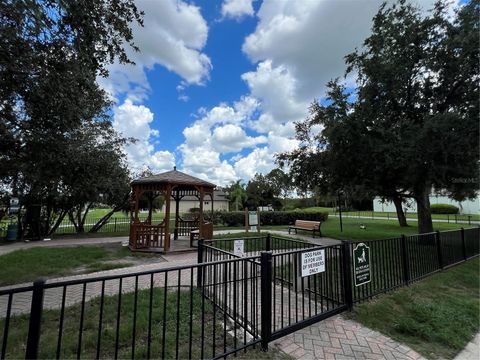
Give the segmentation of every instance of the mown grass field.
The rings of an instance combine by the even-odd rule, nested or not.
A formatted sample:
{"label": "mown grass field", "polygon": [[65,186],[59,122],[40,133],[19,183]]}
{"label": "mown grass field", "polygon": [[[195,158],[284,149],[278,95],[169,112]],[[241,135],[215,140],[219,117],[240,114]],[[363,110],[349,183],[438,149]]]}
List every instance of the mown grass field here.
{"label": "mown grass field", "polygon": [[[397,216],[396,212],[389,212],[367,211],[342,211],[342,214],[350,216],[363,217],[382,217],[395,220]],[[469,217],[473,221],[480,221],[480,214],[460,214],[456,215],[452,214],[432,214],[432,219],[445,220],[452,222],[455,222],[456,218],[458,220],[468,221]],[[335,211],[334,208],[316,207],[310,207],[301,210],[303,211],[312,212],[320,211],[338,215],[338,211]],[[407,219],[417,219],[417,213],[407,211],[406,215]]]}
{"label": "mown grass field", "polygon": [[[342,218],[343,226],[343,232],[340,231],[340,222],[339,218],[330,216],[328,220],[321,226],[322,235],[328,237],[347,240],[357,240],[380,239],[395,237],[402,235],[412,235],[418,233],[417,224],[412,222],[408,227],[400,227],[397,221],[393,220],[376,220],[366,219]],[[472,227],[476,225],[444,223],[434,222],[433,227],[435,231],[437,230],[441,231]],[[361,224],[365,225],[366,229],[360,229]]]}
{"label": "mown grass field", "polygon": [[432,359],[446,358],[451,360],[469,342],[480,329],[480,260],[478,257],[429,277],[412,285],[381,296],[368,302],[355,306],[353,311],[350,315],[351,318],[367,326],[408,345],[426,357]]}
{"label": "mown grass field", "polygon": [[[409,226],[405,227],[400,227],[397,221],[391,220],[376,220],[366,219],[342,218],[343,226],[343,231],[340,231],[340,218],[331,216],[326,221],[322,223],[321,228],[322,236],[342,240],[371,240],[395,237],[402,235],[413,235],[418,233],[418,229],[415,222]],[[459,229],[462,227],[466,228],[475,227],[478,225],[443,223],[433,223],[434,230],[442,231]],[[262,231],[268,231],[269,229],[280,230],[287,230],[289,225],[281,225],[279,226],[267,226],[261,227]],[[311,232],[303,232],[299,230],[297,234],[311,237]],[[360,228],[361,225],[365,225],[365,229]]]}
{"label": "mown grass field", "polygon": [[61,247],[40,247],[16,251],[0,256],[0,286],[4,286],[26,282],[30,282],[40,277],[51,278],[76,274],[82,274],[130,266],[132,257],[151,257],[156,255],[141,253],[132,253],[129,249],[117,244],[111,244],[103,246],[83,246]]}

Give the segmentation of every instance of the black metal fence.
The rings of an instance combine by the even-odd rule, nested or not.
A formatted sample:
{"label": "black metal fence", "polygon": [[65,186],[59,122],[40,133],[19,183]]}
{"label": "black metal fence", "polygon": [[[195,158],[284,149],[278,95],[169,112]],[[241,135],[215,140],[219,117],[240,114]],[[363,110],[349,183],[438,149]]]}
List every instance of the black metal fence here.
{"label": "black metal fence", "polygon": [[255,303],[260,303],[256,289],[249,277],[257,271],[257,265],[249,258],[235,259],[112,276],[94,277],[70,281],[54,282],[37,281],[31,286],[0,291],[0,304],[1,358],[142,358],[217,358],[240,351],[257,344],[260,340],[253,324],[259,320],[256,310],[240,311],[240,317],[225,310],[229,307],[235,309],[241,304],[244,310],[249,303],[239,299],[254,299]]}
{"label": "black metal fence", "polygon": [[387,292],[398,287],[406,285],[439,271],[462,262],[479,255],[480,235],[480,227],[473,228],[399,237],[388,239],[351,242],[349,246],[351,256],[353,256],[353,249],[359,243],[364,243],[370,248],[371,270],[371,282],[359,286],[353,286],[353,296],[354,302],[360,302],[371,298],[381,293]]}
{"label": "black metal fence", "polygon": [[[357,242],[343,242],[337,245],[319,246],[301,241],[271,236],[240,239],[224,239],[207,242],[199,241],[197,264],[109,276],[94,276],[66,281],[38,281],[29,286],[0,290],[0,358],[163,358],[222,358],[260,345],[265,350],[270,341],[348,309],[355,303],[404,285],[479,255],[480,228],[474,228],[381,240],[363,241],[370,249],[371,282],[355,287],[352,265],[353,250]],[[311,251],[321,255],[323,269],[311,275],[302,273],[305,258]],[[235,240],[243,240],[243,254],[234,253]]]}
{"label": "black metal fence", "polygon": [[250,256],[260,256],[261,252],[266,251],[272,251],[273,253],[290,251],[313,248],[318,246],[310,242],[268,234],[264,235],[254,236],[246,238],[222,238],[205,241],[204,245],[209,246],[210,250],[214,249],[218,250],[222,250],[229,253],[234,253],[234,245],[237,240],[243,241],[244,245],[244,252]]}
{"label": "black metal fence", "polygon": [[[105,223],[97,232],[100,233],[122,233],[129,234],[130,224],[131,220],[129,216],[123,216],[121,217],[117,216],[108,219]],[[64,218],[56,230],[54,235],[61,235],[74,234],[78,232],[78,231],[74,224],[67,218]],[[102,218],[87,218],[84,225],[84,231],[87,232],[99,222]],[[142,213],[143,217],[139,220],[145,220],[147,217],[147,215]],[[153,217],[161,221],[164,217],[157,216],[157,218]]]}

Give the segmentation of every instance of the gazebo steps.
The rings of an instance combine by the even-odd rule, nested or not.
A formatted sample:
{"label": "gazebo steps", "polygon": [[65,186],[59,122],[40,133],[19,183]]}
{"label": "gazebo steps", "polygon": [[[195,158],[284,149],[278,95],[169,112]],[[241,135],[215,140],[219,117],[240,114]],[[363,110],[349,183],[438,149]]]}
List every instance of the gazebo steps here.
{"label": "gazebo steps", "polygon": [[175,240],[172,240],[170,244],[170,248],[168,252],[164,251],[164,247],[147,247],[134,249],[129,245],[130,250],[138,252],[142,252],[157,253],[161,254],[166,253],[175,253],[194,252],[198,251],[196,247],[190,247],[190,243],[189,239],[179,239]]}

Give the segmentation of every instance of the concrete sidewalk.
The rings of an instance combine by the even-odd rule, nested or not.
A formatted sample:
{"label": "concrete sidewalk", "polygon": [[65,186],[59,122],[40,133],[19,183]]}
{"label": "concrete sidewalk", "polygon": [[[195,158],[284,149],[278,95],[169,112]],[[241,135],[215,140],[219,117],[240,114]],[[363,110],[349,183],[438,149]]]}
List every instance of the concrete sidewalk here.
{"label": "concrete sidewalk", "polygon": [[[88,245],[94,245],[114,243],[128,243],[128,236],[110,237],[82,237],[76,238],[73,236],[70,238],[60,238],[47,241],[12,242],[11,244],[6,243],[6,244],[0,246],[0,256],[17,250],[41,247],[58,247]],[[309,236],[298,234],[288,234],[288,230],[281,230],[267,229],[266,232],[280,236],[286,236],[305,241],[309,241],[319,245],[332,245],[341,243],[341,241],[327,237],[313,238]],[[244,229],[227,229],[223,230],[215,230],[213,235],[243,233]]]}
{"label": "concrete sidewalk", "polygon": [[476,360],[480,359],[480,333],[477,333],[477,334],[472,341],[468,343],[466,347],[455,357],[455,360]]}

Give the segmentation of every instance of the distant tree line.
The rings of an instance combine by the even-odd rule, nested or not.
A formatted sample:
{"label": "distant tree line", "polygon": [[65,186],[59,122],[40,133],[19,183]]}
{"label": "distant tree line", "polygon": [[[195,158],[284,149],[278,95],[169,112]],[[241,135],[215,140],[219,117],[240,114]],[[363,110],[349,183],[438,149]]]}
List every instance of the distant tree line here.
{"label": "distant tree line", "polygon": [[256,173],[254,177],[245,184],[239,180],[222,189],[227,195],[231,205],[231,210],[240,211],[245,208],[256,209],[261,206],[271,206],[276,210],[282,210],[284,206],[282,200],[286,199],[290,192],[294,189],[291,181],[291,177],[280,169],[274,169],[266,175]]}

